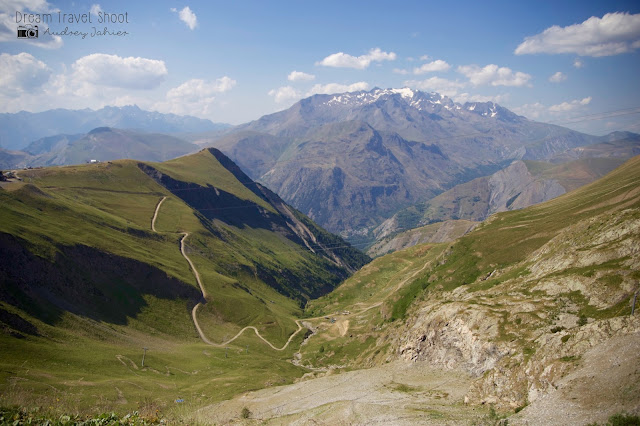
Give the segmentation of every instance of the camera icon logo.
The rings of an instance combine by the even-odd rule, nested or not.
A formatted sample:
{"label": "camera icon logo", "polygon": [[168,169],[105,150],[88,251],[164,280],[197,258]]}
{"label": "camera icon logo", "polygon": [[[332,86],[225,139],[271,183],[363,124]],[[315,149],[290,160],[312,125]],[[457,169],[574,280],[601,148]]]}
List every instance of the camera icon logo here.
{"label": "camera icon logo", "polygon": [[38,38],[38,26],[33,26],[28,24],[23,26],[18,26],[17,31],[17,38],[32,39]]}

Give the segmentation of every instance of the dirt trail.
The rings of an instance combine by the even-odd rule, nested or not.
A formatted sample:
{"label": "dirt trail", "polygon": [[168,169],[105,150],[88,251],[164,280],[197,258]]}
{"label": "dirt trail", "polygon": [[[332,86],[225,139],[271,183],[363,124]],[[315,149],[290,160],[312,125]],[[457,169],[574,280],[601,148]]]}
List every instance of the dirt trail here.
{"label": "dirt trail", "polygon": [[152,219],[151,226],[151,227],[154,232],[158,232],[155,228],[155,224],[160,207],[167,197],[165,196],[159,201],[157,205]]}
{"label": "dirt trail", "polygon": [[[259,338],[274,350],[281,351],[285,350],[296,335],[304,328],[299,320],[295,320],[298,329],[292,334],[284,345],[280,348],[275,347],[272,343],[267,340],[261,335],[256,327],[252,326],[247,326],[242,329],[232,338],[222,343],[215,343],[209,340],[204,333],[197,319],[197,310],[204,302],[198,302],[191,311],[192,319],[198,333],[202,341],[207,344],[216,347],[225,347],[242,335],[245,331],[250,329],[254,331],[258,338]],[[195,277],[201,291],[203,300],[206,304],[207,294],[205,288],[202,283],[200,275],[192,261],[185,252],[185,241],[190,234],[184,231],[180,243],[181,253],[188,263]],[[158,202],[151,223],[151,227],[154,232],[158,232],[155,228],[155,224],[160,207],[167,197],[165,196]]]}

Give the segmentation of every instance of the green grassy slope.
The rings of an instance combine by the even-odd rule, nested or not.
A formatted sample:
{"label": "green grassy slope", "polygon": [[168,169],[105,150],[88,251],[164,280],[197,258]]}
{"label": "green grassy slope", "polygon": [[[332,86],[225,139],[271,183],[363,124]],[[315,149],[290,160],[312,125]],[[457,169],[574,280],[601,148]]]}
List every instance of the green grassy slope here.
{"label": "green grassy slope", "polygon": [[[283,206],[260,196],[251,182],[242,182],[208,150],[168,162],[146,164],[189,192],[167,187],[142,170],[145,166],[132,160],[20,171],[21,182],[5,183],[0,190],[0,332],[0,403],[42,407],[48,410],[86,413],[102,410],[124,411],[154,407],[165,413],[176,411],[175,399],[185,399],[190,407],[230,396],[243,390],[291,381],[302,372],[287,361],[303,337],[300,332],[284,352],[273,351],[250,330],[229,345],[229,351],[201,343],[191,318],[191,310],[203,297],[188,264],[180,251],[181,233],[189,232],[185,249],[200,275],[209,298],[196,314],[204,334],[215,343],[227,340],[246,326],[255,326],[264,338],[280,348],[298,328],[294,320],[301,314],[300,303],[330,289],[354,269],[367,259],[334,235],[337,258],[342,261],[340,250],[345,254],[342,266],[330,259],[327,236],[305,218],[318,243],[308,243],[317,251],[314,255],[302,241],[311,237],[293,232],[282,212]],[[246,223],[228,223],[198,206],[212,194],[228,194],[217,201],[238,200],[251,205],[235,215],[262,224],[258,228]],[[151,231],[151,221],[159,201],[165,197],[155,222],[157,232]],[[140,366],[142,347],[149,348],[144,368]],[[203,195],[183,199],[184,193]]]}

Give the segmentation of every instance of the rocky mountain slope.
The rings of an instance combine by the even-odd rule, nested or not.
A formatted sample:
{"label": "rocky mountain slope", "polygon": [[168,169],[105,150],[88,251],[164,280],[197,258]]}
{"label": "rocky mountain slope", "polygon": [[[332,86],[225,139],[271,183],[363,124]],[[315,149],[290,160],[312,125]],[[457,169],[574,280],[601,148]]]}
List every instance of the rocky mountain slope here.
{"label": "rocky mountain slope", "polygon": [[478,178],[456,186],[424,203],[420,203],[402,210],[381,224],[374,232],[377,240],[388,239],[395,233],[437,222],[461,219],[475,221],[482,221],[494,213],[503,211],[519,209],[549,200],[598,179],[624,162],[626,158],[608,157],[586,158],[559,164],[537,161],[515,161],[507,167],[489,176]]}
{"label": "rocky mountain slope", "polygon": [[[464,370],[475,377],[464,398],[467,404],[492,405],[512,413],[516,408],[537,418],[545,418],[540,405],[552,406],[553,398],[570,398],[566,392],[555,393],[558,387],[587,388],[589,383],[603,383],[602,389],[590,387],[589,393],[571,398],[578,405],[565,412],[569,424],[582,424],[568,416],[579,412],[577,419],[604,419],[618,411],[640,412],[637,369],[627,369],[623,376],[617,373],[622,361],[608,362],[609,357],[596,357],[597,351],[615,344],[617,356],[627,360],[640,340],[640,316],[631,316],[631,304],[639,290],[640,264],[640,157],[635,157],[597,181],[549,201],[520,210],[498,213],[453,243],[421,245],[380,257],[349,279],[331,294],[309,304],[309,316],[331,316],[335,321],[311,320],[317,332],[301,350],[301,362],[316,366],[370,366],[397,359],[447,370]],[[612,393],[607,377],[614,376],[620,379]]]}
{"label": "rocky mountain slope", "polygon": [[[453,241],[471,231],[480,222],[461,219],[462,220],[447,220],[413,228],[403,231],[391,230],[390,234],[385,234],[378,240],[367,250],[367,254],[373,257],[380,256],[395,251],[400,250],[420,244],[429,243],[440,243]],[[394,226],[394,221],[385,221],[382,226]]]}
{"label": "rocky mountain slope", "polygon": [[[260,180],[290,203],[330,230],[352,238],[365,236],[370,239],[369,232],[399,209],[429,198],[460,183],[495,172],[517,159],[543,159],[576,147],[594,143],[597,138],[560,127],[531,121],[491,102],[459,104],[444,96],[405,89],[376,89],[370,91],[314,96],[300,101],[288,109],[234,128],[230,134],[212,143],[238,163],[252,178]],[[261,148],[241,149],[253,144]]]}

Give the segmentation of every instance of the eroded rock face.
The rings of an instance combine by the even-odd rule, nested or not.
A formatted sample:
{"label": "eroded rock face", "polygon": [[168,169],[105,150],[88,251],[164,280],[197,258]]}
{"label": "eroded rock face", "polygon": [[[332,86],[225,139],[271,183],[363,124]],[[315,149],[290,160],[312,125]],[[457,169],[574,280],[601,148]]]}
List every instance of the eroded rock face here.
{"label": "eroded rock face", "polygon": [[463,368],[475,375],[480,376],[486,371],[492,369],[496,364],[509,350],[501,349],[494,343],[489,341],[488,337],[495,337],[497,333],[496,319],[486,313],[467,309],[464,305],[453,303],[419,317],[409,332],[406,342],[400,346],[399,353],[401,358],[412,361],[426,361],[433,365],[443,366],[450,369],[457,368]]}
{"label": "eroded rock face", "polygon": [[515,161],[508,167],[493,174],[489,179],[490,197],[488,209],[488,214],[502,211],[518,209],[543,202],[561,195],[566,192],[565,188],[558,182],[552,179],[537,179],[532,176],[524,162],[520,161]]}
{"label": "eroded rock face", "polygon": [[[624,341],[623,336],[629,336],[629,345],[640,337],[640,315],[629,317],[629,303],[638,289],[637,272],[640,268],[640,222],[637,217],[637,210],[624,207],[616,212],[603,214],[572,224],[515,266],[526,267],[527,272],[519,277],[508,279],[483,289],[480,285],[487,277],[480,277],[476,282],[449,292],[434,292],[412,314],[396,341],[397,355],[406,362],[421,362],[447,369],[461,368],[478,377],[466,395],[466,402],[474,404],[495,404],[504,408],[523,406],[555,391],[561,380],[581,365],[581,359],[588,351],[613,339]],[[496,269],[491,275],[498,278],[512,271],[513,267],[504,270]]]}

